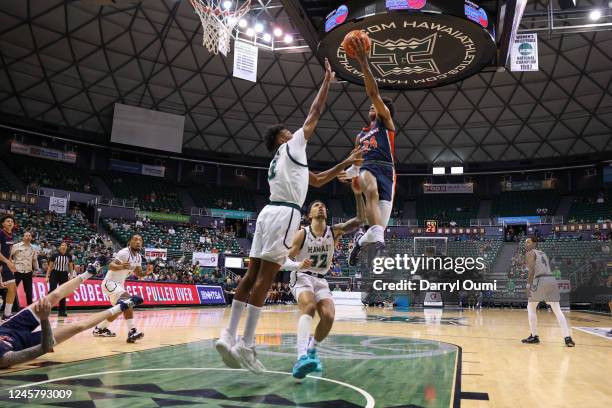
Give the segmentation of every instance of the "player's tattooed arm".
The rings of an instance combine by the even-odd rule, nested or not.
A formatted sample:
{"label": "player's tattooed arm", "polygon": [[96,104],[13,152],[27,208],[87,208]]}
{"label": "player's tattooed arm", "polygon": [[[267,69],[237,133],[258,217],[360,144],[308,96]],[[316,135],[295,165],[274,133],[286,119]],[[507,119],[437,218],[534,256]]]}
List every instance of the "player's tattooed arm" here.
{"label": "player's tattooed arm", "polygon": [[303,127],[304,137],[307,141],[312,135],[317,125],[319,119],[325,107],[331,81],[332,81],[336,74],[331,70],[331,66],[326,58],[325,63],[325,74],[323,83],[311,107]]}
{"label": "player's tattooed arm", "polygon": [[345,160],[331,168],[322,172],[317,173],[309,172],[309,185],[313,186],[318,188],[323,186],[331,181],[338,176],[349,166],[354,165],[358,166],[362,164],[363,160],[363,153],[357,149],[353,149],[350,154]]}
{"label": "player's tattooed arm", "polygon": [[9,351],[0,357],[0,368],[6,368],[32,360],[49,352],[53,351],[54,341],[52,329],[48,318],[51,308],[49,301],[44,298],[34,305],[33,313],[37,315],[40,320],[41,326],[41,344],[23,350],[15,351]]}
{"label": "player's tattooed arm", "polygon": [[365,45],[365,42],[357,40],[356,43],[356,60],[360,63],[364,77],[364,81],[367,95],[370,98],[375,109],[378,117],[382,119],[387,129],[395,130],[390,111],[382,100],[378,86],[369,66],[367,59],[367,53]]}
{"label": "player's tattooed arm", "polygon": [[365,223],[366,219],[365,203],[363,197],[362,191],[359,182],[359,178],[353,178],[351,182],[351,187],[355,195],[356,207],[356,216],[345,223],[337,224],[332,227],[336,241],[343,235],[352,232],[356,230]]}

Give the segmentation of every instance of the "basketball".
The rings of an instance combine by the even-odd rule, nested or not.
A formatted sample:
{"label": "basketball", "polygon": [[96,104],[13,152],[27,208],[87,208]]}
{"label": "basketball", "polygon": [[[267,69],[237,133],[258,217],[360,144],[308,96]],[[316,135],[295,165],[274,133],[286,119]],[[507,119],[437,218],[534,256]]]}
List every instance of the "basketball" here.
{"label": "basketball", "polygon": [[359,30],[353,30],[348,33],[343,39],[342,46],[345,50],[347,55],[352,58],[356,58],[356,46],[355,41],[364,40],[366,45],[366,51],[369,52],[371,48],[371,41],[367,33]]}

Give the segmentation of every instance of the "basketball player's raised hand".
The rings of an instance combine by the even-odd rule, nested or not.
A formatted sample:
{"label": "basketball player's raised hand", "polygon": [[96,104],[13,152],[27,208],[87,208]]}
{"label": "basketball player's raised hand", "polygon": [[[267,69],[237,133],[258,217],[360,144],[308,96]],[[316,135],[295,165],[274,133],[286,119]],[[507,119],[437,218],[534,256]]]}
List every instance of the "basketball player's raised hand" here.
{"label": "basketball player's raised hand", "polygon": [[325,80],[327,81],[331,81],[335,79],[335,73],[331,68],[331,66],[328,59],[326,57],[325,59]]}
{"label": "basketball player's raised hand", "polygon": [[358,37],[360,38],[355,38],[351,41],[353,41],[353,45],[355,52],[355,59],[363,65],[367,62],[367,55],[368,55],[366,39],[362,38]]}

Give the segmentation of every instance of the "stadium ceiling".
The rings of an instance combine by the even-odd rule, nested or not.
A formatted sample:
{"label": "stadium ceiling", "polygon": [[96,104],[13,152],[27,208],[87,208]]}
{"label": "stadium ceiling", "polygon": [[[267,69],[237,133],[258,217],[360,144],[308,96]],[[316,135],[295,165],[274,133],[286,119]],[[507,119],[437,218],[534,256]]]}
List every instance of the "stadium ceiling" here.
{"label": "stadium ceiling", "polygon": [[[201,26],[188,1],[150,0],[135,3],[117,0],[113,6],[92,5],[95,1],[26,0],[0,2],[0,115],[44,122],[110,137],[115,102],[186,115],[184,149],[269,157],[261,138],[267,125],[282,122],[295,129],[302,124],[322,77],[321,64],[308,47],[297,53],[260,51],[257,84],[232,77],[233,57],[211,56],[201,45]],[[596,32],[589,29],[558,29],[571,23],[550,24],[559,14],[550,9],[547,0],[530,1],[522,25],[539,31],[540,71],[531,73],[484,72],[463,82],[432,90],[384,93],[394,98],[398,110],[396,152],[399,163],[451,163],[535,159],[612,151],[612,33],[609,27]],[[369,103],[362,88],[348,83],[333,84],[328,106],[309,149],[309,156],[329,163],[343,158],[352,147],[355,135],[365,123]],[[324,17],[328,1],[260,0],[254,13],[288,27],[296,6],[304,7],[314,25]],[[303,23],[292,24],[301,41],[310,42]],[[607,1],[581,0],[579,7],[608,6]]]}

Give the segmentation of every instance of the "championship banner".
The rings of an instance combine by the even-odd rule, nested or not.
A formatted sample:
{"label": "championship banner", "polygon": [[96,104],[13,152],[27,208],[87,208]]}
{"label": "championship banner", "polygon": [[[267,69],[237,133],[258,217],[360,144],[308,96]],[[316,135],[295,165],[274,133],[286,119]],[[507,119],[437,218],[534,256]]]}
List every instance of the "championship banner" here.
{"label": "championship banner", "polygon": [[474,193],[474,187],[473,183],[465,183],[461,184],[423,184],[423,192],[426,194],[470,194]]}
{"label": "championship banner", "polygon": [[253,82],[257,81],[258,48],[257,46],[241,41],[235,41],[234,46],[234,63],[233,76],[239,78]]}
{"label": "championship banner", "polygon": [[46,159],[74,164],[76,161],[76,153],[72,152],[63,152],[59,150],[40,147],[38,146],[28,145],[13,141],[11,144],[11,152],[28,156]]}
{"label": "championship banner", "polygon": [[66,214],[68,202],[66,198],[56,197],[49,197],[49,205],[48,210],[60,214]]}
{"label": "championship banner", "polygon": [[218,254],[210,253],[198,252],[194,252],[192,259],[192,265],[195,265],[198,261],[200,266],[207,267],[218,267]]}
{"label": "championship banner", "polygon": [[517,34],[511,48],[511,71],[539,71],[538,54],[538,44],[537,33],[529,33],[527,34]]}
{"label": "championship banner", "polygon": [[[162,282],[132,281],[127,280],[124,285],[128,294],[141,296],[144,300],[144,305],[204,305],[225,304],[225,300],[222,288],[218,286],[200,285],[192,285]],[[98,306],[110,307],[110,302],[108,298],[102,291],[102,280],[91,279],[84,282],[67,300],[67,307]],[[33,302],[35,302],[48,294],[48,285],[43,277],[33,277]],[[21,285],[18,291],[20,305],[25,305],[27,301]]]}
{"label": "championship banner", "polygon": [[160,258],[163,260],[167,260],[167,249],[153,248],[145,248],[145,258],[148,260],[154,260]]}

